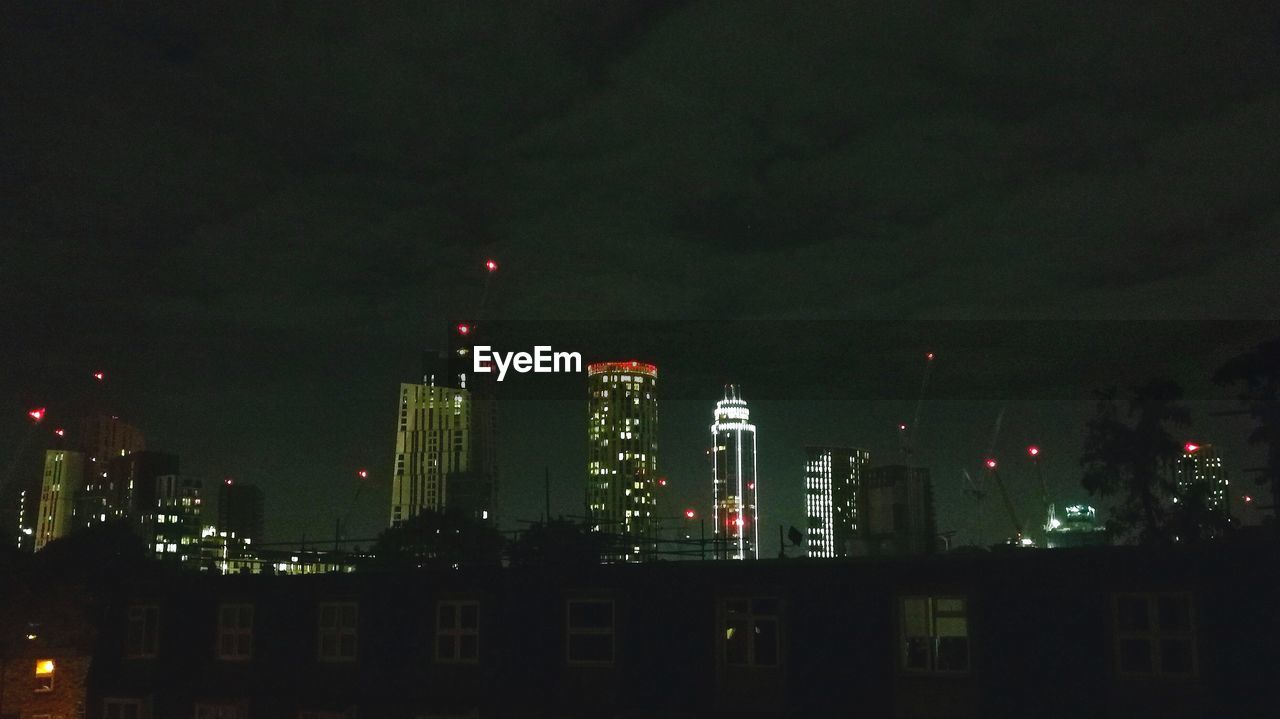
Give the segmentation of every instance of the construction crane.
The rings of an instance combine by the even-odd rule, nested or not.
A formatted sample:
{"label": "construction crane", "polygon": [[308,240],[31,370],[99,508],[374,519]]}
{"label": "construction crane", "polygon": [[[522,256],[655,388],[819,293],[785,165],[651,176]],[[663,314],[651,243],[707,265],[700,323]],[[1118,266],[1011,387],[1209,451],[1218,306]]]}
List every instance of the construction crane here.
{"label": "construction crane", "polygon": [[923,373],[911,424],[900,422],[898,426],[900,446],[904,455],[910,457],[914,454],[916,434],[921,420],[922,409],[929,381],[935,353],[931,351],[925,354],[925,361]]}
{"label": "construction crane", "polygon": [[998,461],[993,457],[988,457],[984,463],[988,472],[994,480],[1002,500],[1005,509],[1013,526],[1015,534],[1015,543],[1019,546],[1024,546],[1023,526],[1017,514],[998,469]]}

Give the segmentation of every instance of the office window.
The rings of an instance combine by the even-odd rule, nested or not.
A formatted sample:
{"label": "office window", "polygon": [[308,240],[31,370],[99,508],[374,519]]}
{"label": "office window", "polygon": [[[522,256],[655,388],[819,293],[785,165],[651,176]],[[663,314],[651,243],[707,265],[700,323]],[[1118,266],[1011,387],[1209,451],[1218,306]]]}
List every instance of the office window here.
{"label": "office window", "polygon": [[737,667],[777,667],[780,661],[779,619],[780,601],[776,598],[734,598],[721,600],[723,622],[722,631],[725,665]]}
{"label": "office window", "polygon": [[244,719],[246,713],[242,711],[241,707],[236,704],[225,704],[199,703],[195,705],[194,719]]}
{"label": "office window", "polygon": [[902,667],[904,671],[923,673],[963,673],[969,671],[969,638],[966,599],[959,597],[916,597],[902,597],[900,608]]}
{"label": "office window", "polygon": [[351,661],[355,659],[357,650],[357,631],[358,609],[356,603],[345,602],[341,603],[320,603],[319,608],[318,658],[327,661]]}
{"label": "office window", "polygon": [[1114,599],[1116,663],[1118,673],[1123,676],[1155,676],[1186,677],[1195,675],[1197,667],[1192,597],[1187,593],[1134,593],[1116,595]]}
{"label": "office window", "polygon": [[608,665],[613,663],[615,650],[614,605],[613,600],[571,600],[567,602],[567,627],[566,656],[569,664],[586,665]]}
{"label": "office window", "polygon": [[54,660],[50,659],[40,659],[35,662],[34,672],[35,678],[35,685],[34,690],[37,692],[51,692],[54,686],[55,666]]}
{"label": "office window", "polygon": [[135,699],[113,699],[109,698],[104,700],[104,710],[103,715],[104,719],[141,719],[142,702]]}
{"label": "office window", "polygon": [[479,605],[478,601],[439,601],[437,605],[436,644],[436,660],[440,662],[453,663],[470,663],[478,661]]}
{"label": "office window", "polygon": [[253,624],[254,610],[252,604],[224,604],[219,607],[218,637],[217,654],[218,658],[224,660],[249,660],[252,656]]}
{"label": "office window", "polygon": [[159,626],[158,620],[159,614],[159,607],[152,605],[138,605],[129,607],[128,612],[126,639],[126,656],[136,658],[155,657],[157,653]]}

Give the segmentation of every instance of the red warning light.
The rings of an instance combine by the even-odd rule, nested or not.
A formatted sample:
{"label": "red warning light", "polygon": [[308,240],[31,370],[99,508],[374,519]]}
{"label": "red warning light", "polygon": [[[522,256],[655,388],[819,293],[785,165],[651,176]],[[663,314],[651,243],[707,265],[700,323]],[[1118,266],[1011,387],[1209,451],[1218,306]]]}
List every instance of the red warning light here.
{"label": "red warning light", "polygon": [[899,423],[898,427],[899,431],[906,431],[907,427],[908,426],[904,423]]}
{"label": "red warning light", "polygon": [[93,373],[94,379],[98,381],[103,381],[105,376],[103,371],[97,371]]}
{"label": "red warning light", "polygon": [[926,355],[926,360],[931,361],[935,358],[935,356],[933,352],[928,352]]}
{"label": "red warning light", "polygon": [[228,478],[224,479],[224,481],[225,486],[229,486],[233,485],[233,479],[232,478]]}
{"label": "red warning light", "polygon": [[1186,453],[1193,453],[1199,450],[1200,446],[1196,444],[1188,442],[1184,445],[1184,449]]}
{"label": "red warning light", "polygon": [[485,266],[488,271],[492,273],[496,271],[498,267],[497,263],[494,260],[490,259],[485,262]]}
{"label": "red warning light", "polygon": [[368,471],[365,469],[360,469],[356,474],[362,479],[368,478]]}
{"label": "red warning light", "polygon": [[61,437],[65,435],[65,431],[64,429],[59,427],[54,430],[54,434]]}
{"label": "red warning light", "polygon": [[1246,503],[1250,503],[1254,500],[1253,499],[1251,495],[1244,495],[1242,500]]}
{"label": "red warning light", "polygon": [[755,488],[755,483],[753,482],[749,482],[747,486],[748,490],[754,490]]}
{"label": "red warning light", "polygon": [[1035,457],[1039,455],[1040,449],[1036,446],[1031,446],[1026,450],[1030,456]]}
{"label": "red warning light", "polygon": [[684,514],[686,518],[691,519],[696,516],[695,510],[690,508],[685,510]]}
{"label": "red warning light", "polygon": [[667,479],[664,477],[660,477],[658,480],[658,485],[663,487],[667,486]]}
{"label": "red warning light", "polygon": [[995,469],[997,466],[997,462],[994,458],[990,458],[985,460],[985,464],[988,469]]}
{"label": "red warning light", "polygon": [[30,410],[27,415],[34,421],[38,423],[44,418],[47,410],[43,407],[41,407]]}
{"label": "red warning light", "polygon": [[471,330],[470,326],[466,324],[460,324],[456,327],[458,334],[465,336],[469,334]]}

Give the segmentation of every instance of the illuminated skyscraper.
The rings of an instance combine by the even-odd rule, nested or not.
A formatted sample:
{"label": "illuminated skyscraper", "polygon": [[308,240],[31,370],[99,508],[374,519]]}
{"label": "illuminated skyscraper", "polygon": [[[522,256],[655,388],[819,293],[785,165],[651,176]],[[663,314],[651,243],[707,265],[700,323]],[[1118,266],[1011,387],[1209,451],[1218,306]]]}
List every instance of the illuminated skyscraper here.
{"label": "illuminated skyscraper", "polygon": [[851,555],[857,535],[857,499],[860,485],[869,461],[869,454],[866,450],[844,447],[827,447],[811,446],[805,448],[807,457],[805,467],[806,509],[808,532],[806,542],[808,557],[838,557]]}
{"label": "illuminated skyscraper", "polygon": [[713,502],[714,524],[716,528],[716,557],[734,559],[758,558],[759,534],[757,492],[756,427],[749,423],[749,410],[736,385],[730,385],[725,387],[725,398],[716,404],[712,426]]}
{"label": "illuminated skyscraper", "polygon": [[1188,442],[1183,446],[1183,453],[1176,466],[1176,481],[1179,491],[1185,493],[1204,490],[1205,494],[1205,506],[1209,509],[1229,516],[1229,482],[1220,458],[1213,445]]}
{"label": "illuminated skyscraper", "polygon": [[610,558],[623,561],[638,561],[646,558],[652,546],[653,524],[656,517],[655,486],[657,479],[657,367],[651,364],[630,361],[594,363],[588,366],[589,409],[586,511],[594,530],[618,537],[618,544]]}
{"label": "illuminated skyscraper", "polygon": [[492,375],[473,373],[472,354],[478,328],[465,322],[451,324],[447,351],[425,353],[422,384],[401,384],[394,469],[392,475],[391,525],[395,525],[425,510],[457,512],[481,521],[496,522],[497,467],[495,454],[496,404]]}
{"label": "illuminated skyscraper", "polygon": [[118,486],[109,473],[109,465],[114,460],[145,449],[145,438],[140,430],[112,415],[98,414],[87,418],[81,423],[80,444],[84,454],[84,489],[76,499],[76,522],[81,526],[129,516],[128,487]]}
{"label": "illuminated skyscraper", "polygon": [[54,449],[46,452],[39,506],[39,512],[36,523],[34,548],[37,552],[49,542],[64,536],[71,531],[73,524],[73,510],[76,496],[84,480],[84,454],[80,452]]}

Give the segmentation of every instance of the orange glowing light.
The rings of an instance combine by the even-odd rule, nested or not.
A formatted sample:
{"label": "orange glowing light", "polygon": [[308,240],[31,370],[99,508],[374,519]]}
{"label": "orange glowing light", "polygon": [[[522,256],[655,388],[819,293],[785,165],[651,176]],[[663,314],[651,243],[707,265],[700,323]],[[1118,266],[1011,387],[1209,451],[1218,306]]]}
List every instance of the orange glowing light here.
{"label": "orange glowing light", "polygon": [[53,675],[55,671],[55,662],[51,659],[41,659],[36,662],[35,669],[35,674],[38,676],[44,676]]}

